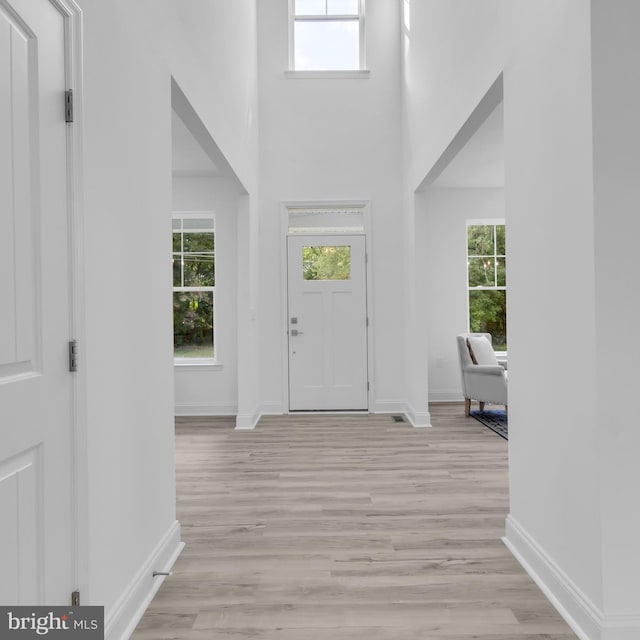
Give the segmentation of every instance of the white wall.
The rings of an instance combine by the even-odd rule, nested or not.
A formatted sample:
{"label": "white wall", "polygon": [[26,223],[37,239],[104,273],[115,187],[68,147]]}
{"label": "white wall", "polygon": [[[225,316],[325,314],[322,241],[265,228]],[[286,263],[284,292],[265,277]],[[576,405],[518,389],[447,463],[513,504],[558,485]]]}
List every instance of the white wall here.
{"label": "white wall", "polygon": [[467,265],[466,225],[469,220],[505,218],[503,189],[477,188],[443,188],[433,187],[417,193],[415,206],[416,216],[416,243],[424,255],[424,272],[421,277],[423,285],[419,290],[419,308],[424,319],[421,323],[422,330],[427,332],[428,356],[429,401],[461,401],[462,395],[459,363],[455,335],[468,331]]}
{"label": "white wall", "polygon": [[[83,585],[84,602],[104,605],[108,622],[149,555],[175,521],[171,396],[173,384],[170,354],[171,319],[165,280],[170,277],[167,261],[171,183],[170,87],[167,69],[151,64],[152,54],[138,52],[136,39],[120,20],[117,3],[83,2],[85,46],[84,125],[86,333],[88,427],[88,531],[89,559],[88,584]],[[128,96],[127,102],[115,99],[124,93]]]}
{"label": "white wall", "polygon": [[405,103],[408,120],[407,141],[409,189],[420,183],[500,72],[504,71],[505,196],[508,242],[509,295],[508,310],[509,333],[510,509],[506,541],[572,624],[589,640],[626,640],[638,637],[640,621],[637,575],[639,517],[629,509],[638,481],[639,438],[630,418],[634,357],[624,345],[639,350],[631,332],[639,304],[628,288],[633,239],[638,235],[637,217],[630,215],[637,202],[637,133],[638,87],[629,80],[638,49],[632,26],[639,20],[637,3],[620,1],[612,18],[610,2],[571,0],[525,3],[434,0],[411,4],[411,26],[405,49]]}
{"label": "white wall", "polygon": [[410,17],[403,31],[404,105],[407,122],[406,149],[408,160],[406,168],[408,185],[415,190],[503,69],[505,58],[509,49],[512,14],[508,0],[483,0],[477,3],[470,0],[412,0],[405,3],[410,6]]}
{"label": "white wall", "polygon": [[637,240],[640,236],[640,219],[636,214],[640,193],[640,160],[638,154],[640,138],[637,116],[640,106],[640,85],[633,80],[635,63],[640,57],[640,47],[635,28],[640,22],[640,4],[631,0],[616,2],[613,18],[610,3],[598,0],[591,3],[592,66],[593,70],[594,169],[596,301],[597,421],[596,447],[600,453],[603,554],[604,608],[609,617],[632,629],[628,637],[640,637],[640,554],[638,548],[640,537],[640,512],[633,507],[633,488],[640,486],[640,431],[637,427],[635,395],[638,377],[636,365],[640,360],[640,343],[637,339],[637,319],[640,315],[640,299],[633,291],[635,287]]}
{"label": "white wall", "polygon": [[[596,397],[595,334],[593,193],[589,7],[583,2],[544,3],[521,16],[520,45],[505,70],[506,205],[508,221],[509,263],[509,411],[515,425],[510,443],[510,478],[511,506],[509,538],[527,556],[534,544],[543,550],[547,568],[558,567],[568,578],[569,583],[595,607],[602,608],[602,566],[598,463],[596,414],[587,399]],[[532,408],[543,404],[548,414],[541,421]],[[551,358],[564,366],[549,366]],[[562,260],[549,259],[562,254]]]}
{"label": "white wall", "polygon": [[[189,3],[162,1],[78,0],[83,12],[84,40],[84,115],[82,123],[84,136],[84,264],[82,268],[86,285],[84,364],[87,393],[87,505],[82,505],[81,546],[86,549],[80,586],[83,604],[104,604],[110,638],[118,638],[153,585],[152,570],[178,549],[179,530],[176,526],[173,439],[174,389],[172,345],[170,249],[171,181],[171,75],[175,77],[248,190],[257,188],[257,124],[250,116],[256,113],[255,2],[246,0],[223,3]],[[235,23],[234,29],[219,29],[224,24]]]}
{"label": "white wall", "polygon": [[375,336],[375,353],[369,370],[375,396],[373,410],[397,410],[403,408],[405,399],[402,350],[397,348],[403,332],[403,237],[401,221],[401,145],[399,71],[399,6],[396,0],[378,0],[367,5],[366,26],[367,60],[372,75],[366,79],[300,79],[288,77],[284,73],[288,66],[288,0],[258,3],[260,92],[261,176],[260,246],[264,256],[261,273],[262,349],[262,388],[264,408],[268,411],[286,411],[283,350],[286,327],[281,311],[283,302],[281,260],[283,241],[281,226],[281,201],[326,201],[363,200],[371,203],[372,225],[370,257],[373,262],[373,280],[368,291],[373,298],[371,328]]}
{"label": "white wall", "polygon": [[196,364],[180,364],[175,366],[175,415],[235,415],[238,409],[237,396],[237,203],[238,194],[236,185],[230,179],[210,177],[173,177],[173,211],[212,211],[215,215],[216,245],[216,291],[215,314],[216,365]]}
{"label": "white wall", "polygon": [[[427,399],[444,399],[440,385],[447,384],[450,393],[454,378],[448,375],[449,383],[444,383],[440,363],[441,355],[430,355],[432,341],[425,330],[426,318],[431,312],[434,302],[424,297],[430,265],[429,255],[421,250],[420,235],[425,233],[418,211],[420,196],[416,197],[415,191],[469,117],[501,72],[509,44],[507,35],[511,17],[502,0],[485,0],[481,3],[464,0],[430,0],[426,2],[403,0],[402,41],[403,149],[403,219],[406,260],[406,314],[404,363],[411,406],[421,407]],[[436,376],[436,387],[432,390],[431,374]]]}
{"label": "white wall", "polygon": [[238,373],[238,427],[254,426],[260,414],[260,383],[258,378],[260,354],[258,335],[262,325],[259,307],[259,273],[262,267],[261,245],[258,241],[259,185],[258,162],[258,132],[257,29],[256,12],[258,3],[253,0],[226,2],[213,2],[202,0],[186,3],[176,0],[170,0],[168,22],[173,30],[167,39],[171,44],[170,68],[172,74],[240,181],[246,193],[238,213],[238,260],[237,267],[238,289],[238,331],[242,338],[238,345],[237,369]]}
{"label": "white wall", "polygon": [[[88,501],[83,531],[87,553],[81,587],[84,603],[104,604],[113,639],[133,613],[121,604],[151,591],[154,554],[164,559],[176,548],[173,458],[173,373],[170,292],[171,137],[171,75],[184,92],[249,194],[240,199],[237,217],[238,415],[249,426],[261,408],[283,411],[284,389],[280,201],[365,199],[371,201],[375,410],[404,407],[411,381],[411,405],[426,392],[424,362],[407,358],[398,336],[418,336],[422,280],[408,281],[412,265],[423,265],[408,247],[416,233],[435,241],[413,192],[500,73],[504,70],[506,175],[505,206],[508,222],[511,515],[506,540],[592,640],[629,640],[638,636],[640,610],[637,586],[639,525],[630,488],[638,487],[638,433],[633,421],[634,327],[638,303],[625,285],[639,223],[628,216],[636,205],[638,89],[629,81],[638,52],[634,34],[625,25],[638,24],[637,5],[630,0],[617,0],[614,20],[604,0],[545,0],[519,4],[504,0],[428,0],[412,3],[405,44],[403,105],[400,99],[400,11],[396,0],[370,2],[367,13],[369,80],[303,80],[285,78],[287,0],[218,2],[163,0],[78,0],[84,12],[84,218],[87,420]],[[406,113],[404,189],[400,113]],[[422,348],[426,359],[438,359],[434,338]],[[257,52],[260,60],[261,107],[258,115]],[[259,13],[259,52],[256,43],[256,9]],[[258,173],[258,119],[262,132]]]}
{"label": "white wall", "polygon": [[[186,3],[179,0],[166,0],[162,4],[168,4],[168,13],[162,28],[169,29],[167,42],[161,42],[162,50],[168,57],[171,72],[246,189],[252,195],[257,193],[258,171],[258,109],[256,0],[235,0],[231,2],[196,0]],[[135,2],[141,6],[141,12],[147,15],[152,7],[157,11],[157,1]]]}

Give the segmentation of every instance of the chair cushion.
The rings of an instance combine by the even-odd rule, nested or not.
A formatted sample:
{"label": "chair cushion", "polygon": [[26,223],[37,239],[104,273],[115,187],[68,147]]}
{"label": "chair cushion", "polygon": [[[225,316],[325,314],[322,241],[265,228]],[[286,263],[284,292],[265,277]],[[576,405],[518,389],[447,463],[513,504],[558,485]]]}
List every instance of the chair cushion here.
{"label": "chair cushion", "polygon": [[469,352],[473,363],[483,365],[494,365],[498,364],[496,356],[490,341],[484,336],[469,336],[467,339],[467,344],[469,348]]}

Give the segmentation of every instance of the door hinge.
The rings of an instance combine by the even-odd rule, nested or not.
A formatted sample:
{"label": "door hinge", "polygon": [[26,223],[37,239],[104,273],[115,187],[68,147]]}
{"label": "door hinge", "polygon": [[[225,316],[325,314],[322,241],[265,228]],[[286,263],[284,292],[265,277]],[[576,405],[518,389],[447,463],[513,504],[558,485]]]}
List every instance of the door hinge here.
{"label": "door hinge", "polygon": [[65,112],[65,123],[71,123],[74,121],[73,116],[73,90],[67,90],[64,92]]}
{"label": "door hinge", "polygon": [[71,340],[68,345],[69,349],[69,372],[78,372],[78,340]]}
{"label": "door hinge", "polygon": [[80,591],[77,590],[72,592],[71,597],[71,606],[80,606]]}
{"label": "door hinge", "polygon": [[369,319],[367,315],[366,320],[366,327],[369,327]]}
{"label": "door hinge", "polygon": [[367,382],[367,391],[371,390],[370,389],[370,384],[368,380]]}

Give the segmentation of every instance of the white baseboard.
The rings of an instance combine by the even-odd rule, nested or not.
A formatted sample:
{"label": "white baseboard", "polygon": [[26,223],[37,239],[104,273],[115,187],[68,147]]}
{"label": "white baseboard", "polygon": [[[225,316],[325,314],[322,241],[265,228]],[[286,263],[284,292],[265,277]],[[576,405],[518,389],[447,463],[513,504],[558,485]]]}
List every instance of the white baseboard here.
{"label": "white baseboard", "polygon": [[278,402],[266,402],[259,406],[254,413],[249,413],[237,414],[235,430],[253,430],[263,415],[282,415],[286,413],[283,409],[282,404]]}
{"label": "white baseboard", "polygon": [[640,637],[640,616],[633,614],[617,614],[606,616],[602,624],[602,633],[601,640],[638,640]]}
{"label": "white baseboard", "polygon": [[640,614],[614,614],[604,615],[594,604],[557,565],[513,517],[509,515],[506,520],[506,535],[503,541],[526,571],[581,640],[637,640],[640,636]]}
{"label": "white baseboard", "polygon": [[236,417],[236,421],[235,430],[253,430],[256,426],[262,415],[262,411],[260,409],[256,409],[255,413],[239,413]]}
{"label": "white baseboard", "polygon": [[[398,401],[375,401],[373,412],[377,414],[394,413],[404,414],[413,426],[418,428],[425,427],[431,427],[430,415],[429,412],[416,412],[411,406],[404,402]],[[274,402],[270,403],[264,403],[254,414],[246,413],[236,415],[236,430],[251,430],[255,428],[258,422],[263,415],[283,415],[287,413],[280,403]]]}
{"label": "white baseboard", "polygon": [[260,415],[246,414],[237,414],[236,419],[235,430],[254,430],[261,416]]}
{"label": "white baseboard", "polygon": [[219,403],[180,403],[175,405],[175,416],[223,416],[236,415],[237,411],[237,405],[233,404]]}
{"label": "white baseboard", "polygon": [[288,409],[285,409],[283,403],[275,401],[270,401],[262,404],[260,410],[261,415],[283,415],[288,413]]}
{"label": "white baseboard", "polygon": [[169,571],[184,547],[181,537],[179,521],[175,521],[149,556],[111,610],[105,616],[105,640],[128,640],[165,578],[164,576],[153,577],[153,571]]}
{"label": "white baseboard", "polygon": [[431,427],[430,415],[429,412],[417,412],[412,405],[404,401],[390,400],[379,400],[374,403],[373,413],[378,414],[402,414],[407,418],[412,426],[418,428]]}
{"label": "white baseboard", "polygon": [[417,412],[411,404],[407,403],[404,413],[414,428],[427,428],[432,426],[431,423],[430,414],[428,411],[422,412]]}
{"label": "white baseboard", "polygon": [[372,412],[377,414],[380,413],[405,413],[406,408],[406,404],[404,401],[392,400],[376,400],[373,404]]}
{"label": "white baseboard", "polygon": [[463,402],[464,400],[460,390],[459,389],[455,390],[434,391],[430,390],[428,396],[429,402],[438,403],[444,403]]}

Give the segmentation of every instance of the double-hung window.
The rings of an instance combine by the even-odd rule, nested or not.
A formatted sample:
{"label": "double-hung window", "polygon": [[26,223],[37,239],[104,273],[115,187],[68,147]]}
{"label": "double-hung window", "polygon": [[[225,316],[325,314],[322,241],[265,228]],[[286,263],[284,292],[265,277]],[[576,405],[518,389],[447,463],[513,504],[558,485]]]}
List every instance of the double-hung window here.
{"label": "double-hung window", "polygon": [[351,71],[364,69],[364,0],[291,0],[290,41],[290,69],[298,71]]}
{"label": "double-hung window", "polygon": [[178,213],[173,215],[173,307],[174,329],[174,356],[177,363],[199,360],[214,360],[215,356],[214,308],[215,300],[215,221],[212,213]]}
{"label": "double-hung window", "polygon": [[470,332],[486,332],[491,334],[495,351],[507,351],[506,299],[506,256],[505,225],[501,223],[484,223],[468,222],[467,227],[467,255],[469,326]]}

